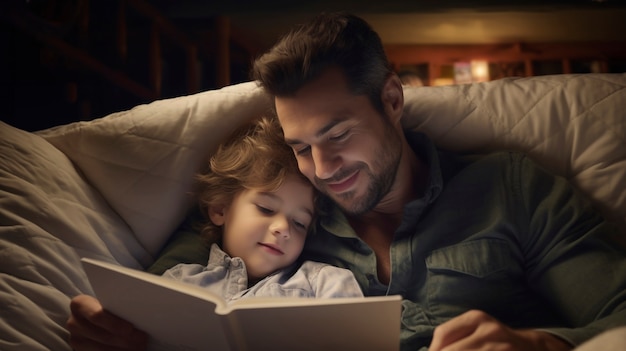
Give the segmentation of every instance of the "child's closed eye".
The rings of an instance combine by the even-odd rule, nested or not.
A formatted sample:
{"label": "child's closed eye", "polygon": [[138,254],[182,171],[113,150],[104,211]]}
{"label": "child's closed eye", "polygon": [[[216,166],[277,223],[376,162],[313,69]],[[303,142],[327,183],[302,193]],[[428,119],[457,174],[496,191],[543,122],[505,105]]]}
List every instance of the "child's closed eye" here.
{"label": "child's closed eye", "polygon": [[297,221],[294,220],[294,225],[299,228],[303,230],[307,230],[307,225],[301,222]]}
{"label": "child's closed eye", "polygon": [[257,204],[256,206],[259,211],[260,212],[264,214],[265,214],[269,215],[274,213],[274,210],[268,207],[260,205]]}

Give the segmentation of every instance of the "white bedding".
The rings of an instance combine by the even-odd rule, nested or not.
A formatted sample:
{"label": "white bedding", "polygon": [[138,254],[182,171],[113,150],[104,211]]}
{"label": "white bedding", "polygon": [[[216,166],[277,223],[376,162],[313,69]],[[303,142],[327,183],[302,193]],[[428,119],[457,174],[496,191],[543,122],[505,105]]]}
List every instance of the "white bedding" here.
{"label": "white bedding", "polygon": [[[172,232],[183,219],[192,201],[192,176],[219,142],[240,123],[269,109],[270,99],[252,82],[198,94],[159,101],[92,121],[67,125],[35,133],[27,133],[0,122],[0,350],[69,350],[64,325],[69,309],[69,299],[76,294],[92,292],[79,263],[80,257],[94,257],[138,268],[148,266]],[[626,239],[626,74],[586,74],[510,79],[463,86],[408,88],[405,92],[405,127],[426,131],[439,146],[452,150],[481,151],[505,148],[525,151],[548,169],[569,179],[592,199],[605,214],[619,225]]]}

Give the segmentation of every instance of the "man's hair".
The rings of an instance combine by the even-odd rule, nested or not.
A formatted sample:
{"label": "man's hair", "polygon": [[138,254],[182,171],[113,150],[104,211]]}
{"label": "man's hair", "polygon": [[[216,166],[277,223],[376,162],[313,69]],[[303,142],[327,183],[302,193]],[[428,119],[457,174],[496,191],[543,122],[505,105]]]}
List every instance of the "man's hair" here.
{"label": "man's hair", "polygon": [[[275,117],[262,117],[236,130],[227,142],[221,144],[209,161],[209,171],[197,175],[196,179],[198,183],[198,199],[201,210],[206,215],[210,206],[217,205],[229,206],[237,194],[247,189],[271,192],[278,190],[288,175],[294,175],[300,177],[303,183],[309,184],[308,180],[299,171],[296,159],[291,148],[285,144],[280,126]],[[214,225],[210,220],[206,220],[201,230],[209,242],[221,242],[222,229]]]}
{"label": "man's hair", "polygon": [[381,92],[386,80],[392,72],[380,38],[367,22],[356,16],[344,13],[324,13],[317,16],[307,23],[297,27],[280,39],[267,53],[256,59],[252,67],[251,78],[258,81],[270,94],[280,97],[292,96],[304,85],[319,77],[327,68],[338,67],[346,77],[349,88],[354,95],[367,95],[374,107],[382,112]]}

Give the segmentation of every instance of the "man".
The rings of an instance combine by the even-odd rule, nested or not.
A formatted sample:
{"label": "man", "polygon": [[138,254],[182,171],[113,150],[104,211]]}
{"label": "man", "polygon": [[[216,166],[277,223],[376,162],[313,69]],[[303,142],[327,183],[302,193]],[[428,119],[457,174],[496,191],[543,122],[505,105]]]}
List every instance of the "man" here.
{"label": "man", "polygon": [[[602,240],[612,230],[564,180],[547,175],[521,154],[501,153],[474,158],[438,152],[425,135],[412,133],[404,134],[400,124],[403,107],[403,92],[399,78],[391,71],[378,36],[361,18],[342,14],[321,15],[287,35],[255,63],[252,74],[275,98],[276,112],[287,142],[295,152],[301,172],[338,206],[329,208],[330,214],[320,219],[318,231],[306,245],[306,258],[323,261],[351,269],[366,295],[400,294],[404,297],[402,316],[402,350],[421,350],[569,350],[604,330],[626,324],[626,257],[624,251]],[[121,330],[112,327],[123,322],[104,312],[93,298],[81,296],[73,300],[70,324],[76,350],[88,350],[95,344],[113,341],[120,347],[142,346],[146,337],[126,324]]]}
{"label": "man", "polygon": [[400,121],[403,109],[403,93],[399,77],[392,72],[378,36],[363,19],[349,15],[331,14],[320,16],[284,37],[254,64],[253,75],[275,98],[275,108],[287,142],[295,152],[301,172],[341,209],[320,220],[320,231],[306,244],[307,257],[352,269],[366,295],[402,294],[403,298],[402,327],[403,349],[414,350],[430,345],[429,350],[568,350],[604,329],[626,324],[626,264],[624,251],[615,250],[600,238],[613,231],[565,181],[546,174],[521,154],[503,153],[474,158],[439,153],[424,135],[403,132]]}

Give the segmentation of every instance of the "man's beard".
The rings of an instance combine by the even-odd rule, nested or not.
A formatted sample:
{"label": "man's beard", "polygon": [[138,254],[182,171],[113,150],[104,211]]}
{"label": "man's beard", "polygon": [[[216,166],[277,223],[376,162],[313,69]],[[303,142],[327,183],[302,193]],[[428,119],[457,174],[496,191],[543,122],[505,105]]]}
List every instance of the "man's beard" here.
{"label": "man's beard", "polygon": [[[394,184],[400,161],[402,152],[400,139],[394,132],[393,135],[387,135],[392,138],[389,147],[380,150],[375,154],[376,161],[372,163],[373,169],[368,168],[366,164],[361,162],[346,169],[341,170],[331,179],[321,180],[315,176],[314,182],[316,187],[334,201],[345,213],[356,216],[364,214],[375,208],[378,203],[388,194]],[[365,193],[358,198],[355,190],[345,192],[338,194],[332,192],[326,187],[326,183],[336,180],[340,180],[358,171],[360,178],[365,177],[368,181],[368,185]]]}

